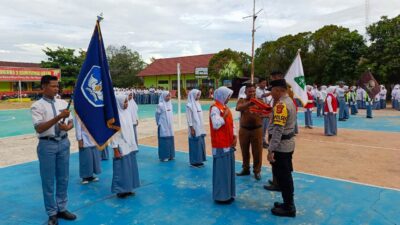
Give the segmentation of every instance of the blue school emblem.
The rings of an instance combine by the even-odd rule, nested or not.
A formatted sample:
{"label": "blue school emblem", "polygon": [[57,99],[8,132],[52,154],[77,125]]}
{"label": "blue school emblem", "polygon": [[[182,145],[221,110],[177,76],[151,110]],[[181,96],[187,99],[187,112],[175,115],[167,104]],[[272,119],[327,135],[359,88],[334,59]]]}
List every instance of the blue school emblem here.
{"label": "blue school emblem", "polygon": [[98,66],[93,66],[87,74],[81,86],[81,90],[86,99],[89,103],[95,107],[102,107],[104,106],[103,95],[102,80],[101,75],[101,68]]}

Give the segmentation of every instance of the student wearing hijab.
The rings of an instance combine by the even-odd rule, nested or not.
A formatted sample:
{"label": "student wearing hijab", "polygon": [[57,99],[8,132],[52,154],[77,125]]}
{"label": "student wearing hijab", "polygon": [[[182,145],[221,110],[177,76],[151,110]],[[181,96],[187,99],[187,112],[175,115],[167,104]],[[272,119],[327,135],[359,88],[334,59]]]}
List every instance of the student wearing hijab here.
{"label": "student wearing hijab", "polygon": [[305,110],[305,127],[311,129],[313,128],[312,113],[314,105],[314,102],[312,92],[313,87],[309,85],[307,85],[307,91],[308,101],[306,105],[304,106]]}
{"label": "student wearing hijab", "polygon": [[97,149],[95,145],[91,140],[87,132],[83,129],[81,124],[79,120],[75,116],[75,122],[76,138],[78,142],[79,152],[79,173],[82,180],[81,183],[83,184],[87,184],[90,182],[99,180],[99,178],[94,176],[94,174],[100,174],[101,172],[100,161],[101,163],[101,152]]}
{"label": "student wearing hijab", "polygon": [[130,113],[128,109],[128,99],[126,95],[117,95],[116,97],[121,127],[121,130],[114,136],[112,140],[111,145],[114,151],[113,168],[113,174],[112,185],[111,189],[112,193],[117,193],[117,197],[124,198],[135,194],[132,190],[140,186],[139,174],[136,156],[138,149],[134,136],[133,124]]}
{"label": "student wearing hijab", "polygon": [[324,108],[324,131],[326,136],[336,136],[337,134],[337,121],[336,117],[338,105],[338,101],[334,95],[336,90],[336,86],[332,86],[327,89],[328,94],[325,101]]}
{"label": "student wearing hijab", "polygon": [[174,159],[175,155],[174,133],[173,128],[173,109],[172,104],[170,99],[171,97],[169,91],[163,91],[160,96],[158,105],[156,111],[156,121],[158,128],[158,152],[160,161],[165,162]]}
{"label": "student wearing hijab", "polygon": [[130,112],[133,124],[134,131],[135,135],[135,140],[138,145],[138,140],[137,127],[139,123],[138,120],[138,107],[134,99],[135,99],[135,95],[133,91],[130,91],[129,95],[128,96],[128,108]]}
{"label": "student wearing hijab", "polygon": [[188,100],[186,112],[188,126],[189,142],[189,154],[190,164],[194,167],[201,167],[204,165],[203,162],[206,161],[205,138],[206,134],[204,128],[204,122],[202,109],[199,100],[201,96],[201,91],[196,89],[192,89],[188,95]]}
{"label": "student wearing hijab", "polygon": [[224,86],[217,89],[214,93],[214,98],[215,102],[210,106],[210,125],[213,161],[213,199],[216,203],[223,204],[229,204],[233,202],[236,195],[235,186],[235,158],[234,153],[237,141],[232,114],[227,104],[233,92],[233,91]]}

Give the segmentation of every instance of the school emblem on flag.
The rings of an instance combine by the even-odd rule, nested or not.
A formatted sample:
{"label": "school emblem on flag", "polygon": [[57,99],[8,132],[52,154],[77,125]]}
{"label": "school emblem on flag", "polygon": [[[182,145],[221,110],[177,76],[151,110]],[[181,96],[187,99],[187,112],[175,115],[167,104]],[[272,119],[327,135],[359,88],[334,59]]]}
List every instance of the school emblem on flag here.
{"label": "school emblem on flag", "polygon": [[98,66],[94,65],[87,74],[81,86],[81,90],[85,97],[88,102],[95,107],[102,107],[104,106],[103,95],[103,91],[101,73],[101,68]]}
{"label": "school emblem on flag", "polygon": [[304,90],[305,90],[306,85],[304,76],[300,75],[302,76],[295,77],[294,79],[297,84]]}

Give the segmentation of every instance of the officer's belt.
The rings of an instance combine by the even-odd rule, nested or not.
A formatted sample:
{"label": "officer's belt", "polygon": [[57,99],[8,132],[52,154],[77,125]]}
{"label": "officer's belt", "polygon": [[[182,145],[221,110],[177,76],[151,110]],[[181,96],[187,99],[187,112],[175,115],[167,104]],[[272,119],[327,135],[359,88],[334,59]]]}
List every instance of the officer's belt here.
{"label": "officer's belt", "polygon": [[[283,135],[281,136],[281,140],[289,140],[295,136],[295,133],[293,132],[285,135]],[[270,133],[268,136],[269,141],[270,140],[272,139],[272,135]]]}
{"label": "officer's belt", "polygon": [[60,137],[49,136],[43,137],[39,137],[40,140],[46,140],[57,141],[57,142],[62,140],[66,138],[67,137],[69,136],[66,134]]}
{"label": "officer's belt", "polygon": [[258,125],[260,126],[241,126],[239,127],[247,130],[253,130],[258,129],[262,127],[262,125]]}

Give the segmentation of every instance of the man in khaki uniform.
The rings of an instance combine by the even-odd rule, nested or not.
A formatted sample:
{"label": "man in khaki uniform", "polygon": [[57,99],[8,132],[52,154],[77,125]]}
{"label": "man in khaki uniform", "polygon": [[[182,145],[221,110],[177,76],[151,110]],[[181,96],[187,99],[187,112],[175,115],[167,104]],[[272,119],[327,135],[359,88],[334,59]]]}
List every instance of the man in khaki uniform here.
{"label": "man in khaki uniform", "polygon": [[249,111],[250,107],[254,105],[250,100],[250,99],[255,97],[256,90],[254,84],[247,84],[245,91],[247,97],[244,99],[239,99],[236,110],[241,112],[240,122],[239,137],[240,144],[243,160],[242,168],[243,168],[241,172],[237,173],[237,176],[243,176],[250,175],[250,145],[252,150],[253,162],[253,170],[254,176],[256,180],[260,180],[261,178],[262,157],[263,143],[263,120],[260,116]]}

